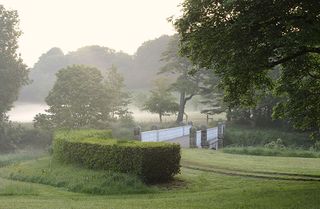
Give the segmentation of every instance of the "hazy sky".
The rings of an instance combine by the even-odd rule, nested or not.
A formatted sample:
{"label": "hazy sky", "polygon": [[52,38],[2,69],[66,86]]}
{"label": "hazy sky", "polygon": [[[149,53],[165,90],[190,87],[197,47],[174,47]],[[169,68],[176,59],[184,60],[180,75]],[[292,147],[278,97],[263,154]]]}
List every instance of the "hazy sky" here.
{"label": "hazy sky", "polygon": [[0,0],[0,4],[4,5],[8,9],[14,9],[18,11],[20,18],[20,27],[23,33],[20,39],[19,49],[26,64],[31,67],[38,59],[40,55],[53,47],[60,47],[65,53],[86,45],[92,45],[96,44],[133,54],[140,45],[145,41],[156,38],[163,34],[173,34],[174,30],[171,24],[167,22],[167,18],[173,15],[178,16],[180,9],[178,6],[183,0]]}

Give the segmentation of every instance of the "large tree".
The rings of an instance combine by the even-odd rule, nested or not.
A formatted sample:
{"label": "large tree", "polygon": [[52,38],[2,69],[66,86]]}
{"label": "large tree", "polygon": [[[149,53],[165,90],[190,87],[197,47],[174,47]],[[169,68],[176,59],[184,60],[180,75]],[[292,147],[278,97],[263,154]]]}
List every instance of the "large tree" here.
{"label": "large tree", "polygon": [[[183,16],[173,22],[181,36],[182,53],[187,56],[194,62],[203,67],[211,68],[214,66],[215,72],[221,77],[223,86],[225,90],[225,99],[231,106],[244,105],[255,105],[257,100],[265,93],[276,88],[277,92],[283,99],[277,109],[279,116],[287,117],[296,128],[307,129],[320,129],[320,109],[315,105],[320,103],[319,89],[320,67],[320,1],[316,0],[263,0],[259,1],[253,0],[234,0],[230,1],[220,0],[207,0],[203,1],[193,0],[185,0],[183,4]],[[270,71],[274,70],[276,65],[281,69],[280,78],[273,81],[270,77]]]}
{"label": "large tree", "polygon": [[160,73],[165,73],[173,75],[176,77],[176,81],[171,85],[171,90],[179,93],[179,109],[176,121],[177,124],[183,121],[183,117],[185,113],[185,107],[188,101],[190,101],[195,95],[199,94],[200,89],[199,86],[201,81],[201,77],[202,73],[198,71],[195,71],[196,67],[192,64],[188,58],[184,57],[179,54],[179,35],[174,35],[169,43],[166,51],[162,55],[162,60],[166,62],[164,66],[160,69]]}
{"label": "large tree", "polygon": [[92,127],[103,126],[103,124],[109,120],[111,110],[109,104],[110,97],[103,83],[103,77],[98,69],[81,65],[75,65],[62,69],[57,74],[57,79],[52,90],[46,98],[46,102],[50,108],[46,111],[50,114],[40,114],[35,117],[35,125],[37,126],[49,128],[75,128]]}
{"label": "large tree", "polygon": [[0,4],[0,121],[4,120],[5,113],[10,110],[13,102],[17,99],[19,90],[23,85],[27,83],[28,79],[28,71],[20,56],[17,52],[18,46],[18,39],[21,34],[18,26],[19,22],[17,11],[11,10],[7,10]]}

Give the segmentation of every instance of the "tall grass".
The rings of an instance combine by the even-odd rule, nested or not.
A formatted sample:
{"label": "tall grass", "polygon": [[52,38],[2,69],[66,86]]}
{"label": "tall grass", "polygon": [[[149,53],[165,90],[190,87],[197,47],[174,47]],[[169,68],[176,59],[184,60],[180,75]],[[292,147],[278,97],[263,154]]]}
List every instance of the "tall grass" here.
{"label": "tall grass", "polygon": [[41,159],[25,162],[0,169],[0,176],[14,180],[45,184],[58,187],[64,187],[69,191],[93,194],[119,194],[146,193],[153,192],[157,189],[154,187],[149,187],[142,182],[138,177],[126,174],[117,173],[106,171],[100,171],[81,168],[73,165],[65,165],[51,160],[49,156]]}
{"label": "tall grass", "polygon": [[8,196],[25,195],[38,195],[39,193],[35,187],[31,184],[25,184],[10,182],[11,183],[1,184],[0,182],[0,196]]}
{"label": "tall grass", "polygon": [[42,151],[38,151],[40,150],[35,151],[33,150],[29,150],[27,151],[20,151],[15,153],[7,154],[0,155],[0,168],[8,165],[23,161],[37,158],[38,157],[43,155],[45,153]]}
{"label": "tall grass", "polygon": [[282,141],[284,146],[288,147],[309,148],[315,143],[310,139],[306,133],[292,132],[287,132],[282,130],[274,129],[269,129],[253,128],[246,126],[234,126],[229,125],[231,126],[227,126],[225,136],[224,142],[224,146],[263,146],[266,144],[276,140],[280,138]]}

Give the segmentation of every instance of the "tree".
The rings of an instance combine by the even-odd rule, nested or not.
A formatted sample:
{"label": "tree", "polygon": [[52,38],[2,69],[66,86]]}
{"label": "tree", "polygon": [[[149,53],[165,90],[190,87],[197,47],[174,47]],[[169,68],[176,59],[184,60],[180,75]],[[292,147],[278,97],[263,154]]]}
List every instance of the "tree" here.
{"label": "tree", "polygon": [[179,110],[179,104],[173,101],[175,100],[174,96],[170,93],[168,84],[166,83],[164,79],[159,79],[154,82],[154,88],[150,91],[151,93],[150,97],[147,100],[144,105],[143,111],[144,110],[146,110],[152,113],[157,113],[159,116],[160,123],[162,123],[162,117],[170,114],[175,113]]}
{"label": "tree", "polygon": [[35,125],[39,125],[43,124],[47,127],[62,128],[75,128],[92,127],[103,126],[110,118],[110,113],[111,109],[109,103],[111,98],[108,94],[103,83],[103,77],[98,69],[81,65],[75,65],[62,69],[57,74],[57,79],[52,90],[51,90],[46,98],[46,102],[50,108],[46,111],[50,114],[46,115],[39,114],[35,117]]}
{"label": "tree", "polygon": [[11,10],[7,10],[0,4],[0,54],[1,52],[0,61],[0,121],[5,120],[5,113],[10,110],[13,102],[17,99],[20,88],[27,83],[28,79],[28,71],[26,66],[23,62],[21,56],[17,53],[18,45],[18,39],[21,34],[18,26],[19,22],[17,11]]}
{"label": "tree", "polygon": [[[320,29],[320,0],[277,0],[273,1],[265,0],[259,1],[251,0],[247,1],[241,0],[226,1],[222,0],[209,0],[205,1],[191,0],[184,0],[182,17],[173,21],[181,37],[181,52],[199,66],[214,69],[221,78],[223,87],[225,91],[225,100],[232,106],[242,105],[252,107],[265,93],[276,89],[278,94],[283,97],[277,109],[280,117],[286,117],[298,128],[304,129],[311,128],[319,130],[320,124],[320,114],[316,106],[309,107],[310,103],[319,105],[320,101],[318,88],[320,75]],[[270,72],[280,65],[281,77],[274,81],[270,77]],[[308,93],[307,99],[303,93]],[[294,93],[295,89],[299,93]]]}
{"label": "tree", "polygon": [[[201,72],[194,71],[195,67],[188,59],[179,55],[179,36],[175,34],[172,38],[171,42],[169,43],[167,51],[164,52],[162,56],[162,60],[166,61],[166,64],[161,68],[160,73],[170,73],[176,75],[177,77],[176,81],[171,85],[171,90],[174,91],[179,92],[180,96],[179,108],[178,115],[176,121],[178,124],[183,121],[183,117],[185,113],[185,107],[188,101],[192,99],[195,95],[199,94],[199,87],[201,79]],[[194,73],[191,74],[192,70]]]}
{"label": "tree", "polygon": [[23,88],[20,93],[19,100],[24,102],[41,103],[45,103],[45,98],[54,85],[56,79],[55,74],[61,69],[67,66],[69,61],[60,48],[52,48],[47,52],[41,55],[37,63],[35,63],[32,69],[30,69],[29,77],[31,81],[31,83]]}
{"label": "tree", "polygon": [[110,98],[108,106],[109,105],[111,109],[111,117],[114,118],[117,116],[121,117],[129,113],[128,109],[127,107],[130,102],[130,97],[129,93],[125,90],[124,77],[123,79],[122,75],[117,72],[117,68],[113,65],[109,70],[105,81],[106,91]]}
{"label": "tree", "polygon": [[[213,115],[218,114],[225,112],[229,113],[230,111],[227,104],[223,101],[223,91],[219,88],[220,80],[213,72],[212,70],[208,70],[203,72],[204,74],[202,79],[203,81],[201,87],[200,85],[200,90],[199,94],[200,94],[202,99],[199,101],[207,108],[204,108],[201,112],[201,113],[209,115]],[[230,119],[227,113],[227,118],[229,122]]]}

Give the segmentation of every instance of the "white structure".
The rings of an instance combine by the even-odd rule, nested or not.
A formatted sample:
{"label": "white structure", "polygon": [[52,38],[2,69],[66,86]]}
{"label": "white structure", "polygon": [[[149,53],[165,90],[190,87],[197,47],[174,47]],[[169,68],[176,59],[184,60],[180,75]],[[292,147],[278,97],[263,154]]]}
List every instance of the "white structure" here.
{"label": "white structure", "polygon": [[[165,129],[155,130],[143,132],[141,132],[139,138],[143,142],[159,142],[177,139],[181,140],[179,138],[190,135],[190,131],[191,125],[187,125],[185,126],[177,127]],[[199,148],[205,147],[218,150],[219,146],[219,140],[223,138],[224,130],[224,124],[220,123],[217,127],[201,130],[197,130],[195,135],[195,139],[189,139],[189,137],[183,138],[182,140],[188,140],[188,144],[191,143],[191,140],[195,140],[195,145]],[[203,139],[205,143],[204,142],[205,146],[201,144],[201,139]]]}
{"label": "white structure", "polygon": [[144,142],[158,142],[170,140],[185,136],[188,136],[190,133],[191,124],[186,126],[176,127],[172,128],[156,130],[141,132],[141,141]]}

